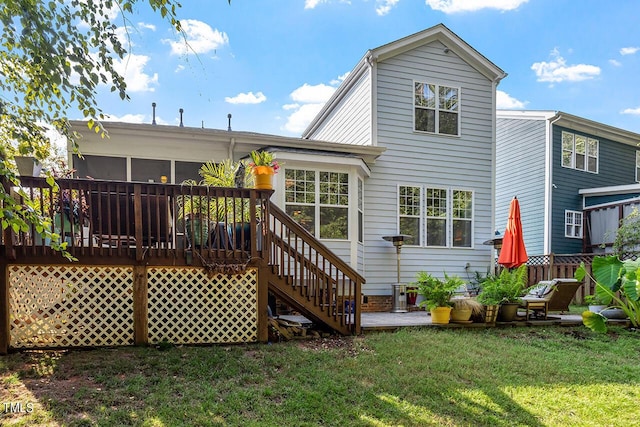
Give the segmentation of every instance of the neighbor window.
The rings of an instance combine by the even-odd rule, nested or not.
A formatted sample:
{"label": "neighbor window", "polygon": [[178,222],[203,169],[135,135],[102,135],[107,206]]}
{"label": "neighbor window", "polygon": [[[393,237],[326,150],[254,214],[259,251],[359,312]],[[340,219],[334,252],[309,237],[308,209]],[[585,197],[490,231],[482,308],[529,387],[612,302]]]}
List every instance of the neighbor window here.
{"label": "neighbor window", "polygon": [[598,140],[574,133],[562,131],[562,166],[565,167],[594,173],[598,173],[598,156],[599,142]]}
{"label": "neighbor window", "polygon": [[575,211],[565,210],[565,237],[576,238],[582,238],[583,234],[583,213],[580,211]]}
{"label": "neighbor window", "polygon": [[[422,189],[418,186],[400,186],[398,196],[399,218],[399,233],[413,236],[409,244],[421,245],[422,240],[426,246],[437,247],[472,247],[473,225],[473,192],[453,189],[429,188]],[[424,224],[424,240],[422,238],[421,224]]]}
{"label": "neighbor window", "polygon": [[348,239],[348,210],[349,198],[348,173],[343,173],[290,169],[285,170],[285,202],[286,212],[312,234],[323,239]]}
{"label": "neighbor window", "polygon": [[635,166],[636,164],[635,170],[636,182],[640,182],[640,151],[636,151],[636,159]]}
{"label": "neighbor window", "polygon": [[459,89],[451,87],[421,82],[414,82],[414,130],[441,134],[454,135],[459,135]]}

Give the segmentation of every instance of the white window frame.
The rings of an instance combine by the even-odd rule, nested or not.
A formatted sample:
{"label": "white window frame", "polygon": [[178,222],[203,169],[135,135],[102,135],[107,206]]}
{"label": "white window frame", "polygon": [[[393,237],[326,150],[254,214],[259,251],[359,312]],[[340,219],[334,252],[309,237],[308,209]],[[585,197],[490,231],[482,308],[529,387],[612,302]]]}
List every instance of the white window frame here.
{"label": "white window frame", "polygon": [[[397,233],[400,234],[402,233],[400,227],[401,218],[411,218],[418,219],[418,224],[419,236],[412,236],[415,243],[410,244],[404,243],[407,246],[422,246],[423,226],[424,223],[423,218],[424,206],[423,208],[424,201],[423,190],[422,186],[418,185],[407,184],[397,185],[397,195],[396,199],[397,203]],[[408,187],[418,189],[419,193],[419,198],[418,215],[401,215],[400,191],[404,186],[404,188]]]}
{"label": "white window frame", "polygon": [[569,238],[582,239],[583,235],[584,216],[582,211],[565,210],[565,237]]}
{"label": "white window frame", "polygon": [[[417,246],[431,248],[466,249],[474,249],[475,223],[475,191],[462,188],[450,188],[427,185],[403,184],[397,186],[396,200],[397,206],[397,232],[400,233],[400,217],[419,218],[419,229],[420,235],[417,243],[409,246]],[[401,210],[400,201],[400,189],[403,187],[419,188],[420,194],[420,212],[419,216],[413,215],[400,215]],[[446,196],[446,212],[444,218],[435,216],[431,217],[427,216],[427,196],[428,190],[433,190],[444,191]],[[471,201],[471,218],[454,218],[453,205],[453,198],[455,192],[461,192],[470,193]],[[445,245],[428,245],[427,235],[428,231],[427,221],[430,219],[439,220],[445,219]],[[470,246],[455,246],[453,241],[454,237],[454,223],[457,221],[465,221],[470,222]]]}
{"label": "white window frame", "polygon": [[[461,88],[457,86],[423,81],[418,80],[414,80],[412,88],[413,122],[413,131],[418,132],[453,137],[459,137],[461,134]],[[430,85],[435,86],[435,104],[433,107],[429,106],[421,106],[416,103],[416,84]],[[416,109],[429,110],[434,110],[434,131],[423,130],[416,128]],[[452,113],[457,115],[456,133],[454,134],[440,132],[440,112]],[[457,92],[457,101],[455,110],[448,109],[441,106],[440,99],[440,88],[444,88],[455,89]]]}
{"label": "white window frame", "polygon": [[[562,167],[568,168],[595,174],[599,174],[599,140],[581,134],[577,134],[573,132],[566,131],[562,131],[561,138],[561,163]],[[584,139],[584,153],[577,153],[577,139],[579,138]],[[578,167],[577,156],[581,154],[585,155],[584,158],[582,167]],[[565,138],[570,138],[572,145],[570,149],[565,149]],[[595,159],[595,170],[589,170],[589,159]],[[589,147],[590,143],[595,143],[595,155],[589,152]],[[566,162],[565,152],[570,154],[570,156]]]}
{"label": "white window frame", "polygon": [[359,176],[357,179],[357,198],[358,196],[357,205],[357,216],[358,214],[357,223],[358,228],[357,233],[357,239],[358,243],[364,243],[364,182]]}
{"label": "white window frame", "polygon": [[[305,206],[313,206],[314,210],[314,225],[313,233],[316,238],[327,241],[349,241],[351,232],[350,227],[351,222],[350,209],[350,203],[343,205],[339,204],[321,203],[320,182],[320,173],[339,174],[347,175],[347,202],[352,192],[350,181],[350,173],[342,171],[307,169],[303,167],[296,168],[284,169],[285,179],[287,170],[294,170],[306,172],[312,172],[314,175],[314,203],[294,202],[286,202],[286,188],[285,191],[285,199],[284,204],[286,212],[288,206],[294,205]],[[320,236],[321,230],[321,212],[322,208],[335,208],[344,209],[346,213],[347,223],[346,233],[344,238],[338,238],[334,237],[328,238]]]}
{"label": "white window frame", "polygon": [[640,151],[636,151],[635,171],[635,178],[636,182],[640,182]]}

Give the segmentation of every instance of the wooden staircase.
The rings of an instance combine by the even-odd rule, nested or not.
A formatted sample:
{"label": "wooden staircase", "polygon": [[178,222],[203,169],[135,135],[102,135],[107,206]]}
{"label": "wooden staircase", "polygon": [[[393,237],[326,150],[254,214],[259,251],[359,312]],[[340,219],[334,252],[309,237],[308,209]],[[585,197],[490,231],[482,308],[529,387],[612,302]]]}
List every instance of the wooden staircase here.
{"label": "wooden staircase", "polygon": [[366,281],[363,277],[319,241],[278,207],[269,202],[268,213],[269,226],[267,231],[269,235],[266,240],[270,246],[269,254],[270,273],[268,282],[269,291],[299,311],[306,317],[317,323],[321,323],[343,335],[360,334],[360,298],[362,284]]}

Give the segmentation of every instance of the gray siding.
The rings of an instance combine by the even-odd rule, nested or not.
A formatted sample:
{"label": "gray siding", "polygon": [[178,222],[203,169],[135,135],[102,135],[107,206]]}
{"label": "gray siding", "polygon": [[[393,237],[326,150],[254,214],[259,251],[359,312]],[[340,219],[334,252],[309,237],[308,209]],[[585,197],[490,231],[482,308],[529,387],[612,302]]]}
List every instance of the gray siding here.
{"label": "gray siding", "polygon": [[526,247],[529,255],[543,254],[544,250],[545,157],[546,139],[546,121],[529,119],[506,119],[498,116],[497,120],[496,141],[496,188],[495,211],[495,225],[497,230],[504,234],[508,218],[510,203],[513,197],[517,196],[520,204],[523,232]]}
{"label": "gray siding", "polygon": [[[493,126],[492,83],[453,53],[445,54],[441,42],[434,42],[377,63],[377,100],[378,144],[388,149],[373,165],[371,177],[366,181],[365,212],[367,216],[365,228],[366,261],[365,270],[367,281],[366,292],[370,294],[391,293],[390,285],[396,281],[396,262],[395,249],[390,243],[383,241],[382,236],[397,233],[397,186],[401,184],[453,188],[474,191],[474,228],[473,249],[462,249],[403,247],[401,255],[401,281],[406,282],[414,281],[416,271],[425,270],[441,277],[444,271],[468,279],[476,269],[485,273],[491,261],[492,248],[481,243],[492,237],[492,210]],[[413,131],[413,80],[445,84],[460,88],[460,107],[461,137],[447,137]],[[470,264],[470,269],[465,269],[466,262]]]}
{"label": "gray siding", "polygon": [[[556,186],[553,190],[552,235],[551,251],[555,253],[577,253],[582,252],[582,239],[565,238],[565,209],[581,211],[583,200],[577,192],[581,189],[631,184],[635,184],[635,155],[636,147],[599,137],[599,136],[558,126],[553,126],[553,182]],[[561,135],[563,130],[593,138],[599,139],[599,166],[597,174],[561,167]]]}
{"label": "gray siding", "polygon": [[371,102],[371,71],[368,67],[367,69],[334,109],[313,134],[309,135],[309,139],[315,139],[334,142],[345,143],[357,145],[370,145],[372,140],[371,136],[372,128],[371,119],[372,115]]}

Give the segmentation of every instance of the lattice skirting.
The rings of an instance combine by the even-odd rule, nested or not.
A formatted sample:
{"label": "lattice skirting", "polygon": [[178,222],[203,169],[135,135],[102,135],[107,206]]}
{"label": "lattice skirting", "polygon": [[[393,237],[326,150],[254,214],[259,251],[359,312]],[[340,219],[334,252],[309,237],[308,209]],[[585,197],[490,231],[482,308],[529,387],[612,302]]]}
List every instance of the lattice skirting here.
{"label": "lattice skirting", "polygon": [[[9,270],[10,348],[81,347],[122,345],[134,345],[134,272],[132,266],[90,266],[80,265],[62,266],[50,265],[44,266],[10,265]],[[148,343],[155,344],[164,340],[177,344],[201,344],[258,342],[257,312],[257,269],[250,269],[240,274],[208,274],[204,268],[176,267],[148,267],[147,319]]]}
{"label": "lattice skirting", "polygon": [[10,345],[14,348],[60,347],[123,345],[133,344],[133,269],[129,267],[61,266],[32,266],[14,265],[9,267],[9,289],[11,332]]}
{"label": "lattice skirting", "polygon": [[148,337],[150,343],[158,343],[164,340],[177,344],[222,343],[257,342],[257,269],[250,269],[240,274],[209,274],[203,268],[149,267],[148,272]]}

